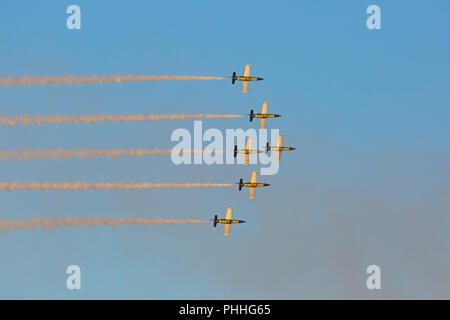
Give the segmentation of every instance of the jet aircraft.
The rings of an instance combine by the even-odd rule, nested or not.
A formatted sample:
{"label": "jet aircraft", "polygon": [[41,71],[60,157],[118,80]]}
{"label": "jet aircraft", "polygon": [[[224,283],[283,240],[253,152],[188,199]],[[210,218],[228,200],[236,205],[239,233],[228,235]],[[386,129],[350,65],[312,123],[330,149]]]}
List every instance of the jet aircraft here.
{"label": "jet aircraft", "polygon": [[273,151],[277,152],[277,162],[281,162],[280,161],[282,151],[287,151],[296,150],[296,148],[294,147],[283,147],[283,135],[279,135],[278,142],[278,144],[275,148],[274,146],[270,147],[269,142],[267,142],[266,147],[266,153],[270,152],[268,151]]}
{"label": "jet aircraft", "polygon": [[240,180],[238,184],[238,190],[241,191],[243,187],[249,187],[250,189],[250,199],[254,199],[255,195],[255,192],[257,187],[261,187],[270,186],[270,184],[264,183],[258,183],[257,180],[257,171],[253,171],[252,175],[251,182],[243,182],[243,178],[240,178]]}
{"label": "jet aircraft", "polygon": [[250,69],[251,65],[249,64],[247,64],[245,69],[244,76],[236,76],[236,72],[233,72],[232,79],[232,84],[234,85],[236,81],[243,81],[243,93],[248,93],[249,82],[252,81],[257,81],[264,80],[263,78],[257,77],[251,77],[250,74]]}
{"label": "jet aircraft", "polygon": [[255,114],[252,108],[249,115],[250,117],[250,121],[251,123],[254,118],[260,118],[261,120],[261,129],[266,129],[266,125],[267,121],[268,118],[272,118],[281,117],[281,115],[277,114],[269,114],[267,113],[268,107],[268,102],[264,102],[262,110],[262,112],[260,113]]}
{"label": "jet aircraft", "polygon": [[225,226],[225,231],[224,235],[229,237],[230,233],[231,224],[236,224],[243,223],[247,222],[243,220],[238,220],[232,219],[232,209],[231,207],[227,209],[226,218],[224,219],[219,219],[217,214],[214,215],[213,223],[214,229],[217,225],[218,224],[224,224]]}
{"label": "jet aircraft", "polygon": [[234,158],[238,157],[237,156],[237,154],[244,154],[245,156],[245,165],[248,166],[249,164],[250,153],[251,154],[257,154],[265,151],[263,151],[251,149],[251,146],[252,142],[251,138],[247,138],[246,148],[244,149],[238,149],[237,145],[235,145],[234,150]]}

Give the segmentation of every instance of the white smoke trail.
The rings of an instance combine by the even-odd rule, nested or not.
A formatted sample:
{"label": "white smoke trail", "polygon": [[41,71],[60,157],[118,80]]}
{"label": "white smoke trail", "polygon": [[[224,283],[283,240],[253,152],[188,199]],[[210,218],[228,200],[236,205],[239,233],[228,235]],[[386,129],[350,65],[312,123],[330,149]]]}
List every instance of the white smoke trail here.
{"label": "white smoke trail", "polygon": [[32,124],[39,126],[43,124],[49,124],[53,125],[60,124],[77,124],[81,123],[86,124],[94,123],[117,122],[143,122],[150,121],[173,120],[185,120],[208,119],[222,119],[241,118],[245,115],[221,114],[194,114],[190,115],[176,114],[163,114],[159,115],[155,114],[143,115],[144,114],[126,115],[100,115],[78,115],[80,116],[62,115],[34,116],[33,115],[11,116],[0,116],[0,126],[8,126],[13,127],[19,125],[29,126]]}
{"label": "white smoke trail", "polygon": [[124,225],[142,225],[146,226],[150,225],[173,224],[199,224],[206,223],[209,221],[201,220],[191,220],[169,219],[164,219],[156,218],[152,219],[134,218],[99,218],[95,217],[91,218],[63,218],[43,219],[36,216],[28,220],[22,219],[11,220],[5,219],[0,219],[0,231],[5,231],[10,229],[25,230],[34,230],[40,227],[50,230],[54,228],[73,227],[80,227],[85,226],[92,227],[107,226],[116,227]]}
{"label": "white smoke trail", "polygon": [[[50,159],[54,160],[59,159],[76,158],[80,158],[84,159],[88,158],[95,159],[98,157],[117,158],[122,157],[133,157],[156,156],[164,156],[172,154],[172,149],[163,150],[154,148],[156,149],[92,149],[94,150],[86,149],[76,149],[72,150],[56,149],[36,149],[32,150],[24,149],[18,151],[8,150],[0,150],[0,160],[5,161],[12,159],[16,159],[24,161],[38,159]],[[221,154],[227,151],[219,150],[210,151],[194,150],[180,150],[179,154],[187,153],[190,154],[212,153]]]}
{"label": "white smoke trail", "polygon": [[135,76],[131,75],[123,76],[119,74],[118,75],[102,76],[93,75],[91,76],[78,76],[72,75],[52,77],[53,76],[22,76],[14,77],[10,76],[4,77],[0,77],[0,86],[4,86],[8,87],[15,86],[25,86],[42,85],[40,86],[66,84],[70,85],[89,84],[105,84],[113,82],[117,83],[128,82],[143,82],[176,81],[208,80],[225,80],[230,78],[222,77],[200,76],[172,75],[174,76],[163,75],[161,76]]}
{"label": "white smoke trail", "polygon": [[72,191],[103,190],[109,190],[113,189],[124,190],[151,189],[158,189],[203,188],[215,188],[232,187],[234,184],[203,183],[155,183],[145,182],[129,183],[119,182],[115,183],[105,182],[96,183],[86,182],[6,182],[0,181],[0,191],[8,191],[12,192],[17,191],[27,191],[31,190],[38,191],[66,191],[70,190]]}

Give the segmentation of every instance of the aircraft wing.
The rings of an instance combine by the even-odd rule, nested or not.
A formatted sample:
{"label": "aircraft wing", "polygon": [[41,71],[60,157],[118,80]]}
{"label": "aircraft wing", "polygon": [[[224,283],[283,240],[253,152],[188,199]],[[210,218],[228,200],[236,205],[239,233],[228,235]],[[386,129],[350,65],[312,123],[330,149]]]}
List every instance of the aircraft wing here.
{"label": "aircraft wing", "polygon": [[[249,161],[250,155],[251,154],[247,153],[245,155],[245,165],[247,166],[249,165]],[[246,150],[250,150],[251,148],[251,138],[249,138],[247,139]]]}
{"label": "aircraft wing", "polygon": [[[251,181],[251,183],[257,183],[257,171],[253,171]],[[254,199],[256,188],[257,187],[251,187],[250,190],[250,199]]]}
{"label": "aircraft wing", "polygon": [[243,81],[243,93],[248,93],[249,81]]}
{"label": "aircraft wing", "polygon": [[[263,106],[262,111],[261,113],[263,114],[267,114],[268,110],[268,102],[264,102]],[[266,127],[267,119],[261,119],[261,129],[266,129]]]}
{"label": "aircraft wing", "polygon": [[249,64],[247,64],[245,69],[244,76],[246,77],[250,77],[250,69],[251,65]]}
{"label": "aircraft wing", "polygon": [[[225,224],[225,231],[224,235],[229,237],[230,233],[231,224]],[[227,220],[231,220],[232,218],[232,208],[228,208],[227,211],[226,218]]]}
{"label": "aircraft wing", "polygon": [[230,234],[230,232],[231,224],[225,224],[225,231],[224,235],[227,236],[231,235]]}
{"label": "aircraft wing", "polygon": [[[278,141],[278,145],[276,146],[281,147],[282,147],[283,143],[283,135],[279,135]],[[280,162],[281,156],[281,152],[283,151],[277,151],[277,162]]]}
{"label": "aircraft wing", "polygon": [[230,206],[227,210],[226,216],[226,220],[231,220],[232,218],[232,209]]}
{"label": "aircraft wing", "polygon": [[[243,93],[248,93],[249,81],[243,81]],[[250,66],[252,65],[248,64],[247,64],[245,69],[244,76],[246,77],[250,77]]]}

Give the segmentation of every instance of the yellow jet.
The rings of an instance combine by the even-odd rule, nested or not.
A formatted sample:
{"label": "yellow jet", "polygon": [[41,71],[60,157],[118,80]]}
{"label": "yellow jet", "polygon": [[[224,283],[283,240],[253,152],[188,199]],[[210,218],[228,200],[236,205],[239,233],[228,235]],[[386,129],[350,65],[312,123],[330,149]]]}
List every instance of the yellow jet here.
{"label": "yellow jet", "polygon": [[294,147],[284,147],[283,144],[283,135],[279,135],[278,141],[278,145],[275,147],[271,147],[269,146],[269,142],[267,142],[266,147],[266,153],[270,152],[268,151],[273,151],[277,152],[277,162],[280,162],[281,154],[282,151],[287,151],[296,150],[296,148]]}
{"label": "yellow jet", "polygon": [[225,231],[224,235],[229,237],[230,233],[231,224],[235,224],[244,223],[247,221],[241,220],[233,220],[232,217],[232,209],[231,207],[227,209],[226,218],[224,219],[218,219],[218,215],[216,214],[215,213],[213,221],[214,225],[213,224],[214,228],[216,227],[218,223],[220,224],[224,224],[225,226]]}
{"label": "yellow jet", "polygon": [[249,115],[250,117],[250,122],[252,122],[253,118],[260,118],[261,120],[261,129],[266,129],[266,125],[268,117],[269,118],[274,118],[281,117],[281,115],[277,114],[269,114],[267,113],[268,109],[268,102],[264,102],[262,110],[262,112],[258,114],[255,114],[252,108],[251,111]]}
{"label": "yellow jet", "polygon": [[257,77],[251,77],[250,74],[250,69],[251,65],[249,64],[247,64],[245,69],[244,76],[236,76],[236,72],[233,72],[232,79],[233,86],[236,80],[241,81],[243,81],[243,93],[248,93],[248,88],[250,80],[251,81],[257,81],[264,80],[263,78]]}
{"label": "yellow jet", "polygon": [[244,154],[245,156],[245,165],[248,166],[249,164],[250,153],[251,154],[257,154],[265,151],[256,150],[252,150],[251,147],[252,142],[251,138],[247,138],[246,148],[242,150],[243,149],[238,149],[237,145],[235,145],[234,150],[234,158],[236,158],[238,153],[240,154]]}
{"label": "yellow jet", "polygon": [[250,189],[250,199],[254,199],[255,195],[255,192],[257,187],[261,187],[270,186],[270,184],[264,183],[257,183],[257,171],[253,171],[252,175],[251,182],[246,182],[244,183],[242,178],[241,177],[239,183],[237,183],[239,186],[239,191],[243,190],[242,189],[242,187],[249,187]]}

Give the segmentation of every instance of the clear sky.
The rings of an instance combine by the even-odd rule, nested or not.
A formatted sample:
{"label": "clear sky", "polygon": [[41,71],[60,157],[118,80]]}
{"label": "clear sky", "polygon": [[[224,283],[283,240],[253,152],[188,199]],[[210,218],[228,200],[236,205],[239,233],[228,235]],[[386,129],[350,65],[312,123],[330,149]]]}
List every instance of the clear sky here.
{"label": "clear sky", "polygon": [[[199,225],[66,229],[0,232],[0,298],[77,298],[174,299],[423,298],[450,298],[450,199],[450,89],[450,2],[445,0],[425,1],[227,1],[19,1],[0,2],[0,75],[108,75],[112,74],[229,76],[235,70],[242,73],[246,63],[253,64],[253,73],[266,79],[252,84],[248,95],[228,81],[137,83],[96,85],[0,88],[0,114],[13,115],[31,114],[248,113],[251,105],[259,111],[264,101],[269,101],[269,111],[282,114],[281,118],[268,121],[268,128],[279,128],[287,145],[297,146],[297,151],[284,154],[278,175],[263,178],[272,186],[257,191],[255,200],[248,200],[248,192],[238,193],[236,189],[57,192],[0,192],[1,218],[62,217],[120,217],[208,219],[216,212],[223,216],[230,205],[234,208],[234,216],[248,222],[231,228],[232,236],[226,238],[209,224]],[[8,181],[98,181],[203,182],[234,183],[241,177],[250,177],[252,168],[235,165],[173,165],[169,157],[80,160],[0,161],[0,179]],[[170,135],[175,128],[194,128],[191,120],[148,123],[44,126],[40,127],[0,127],[0,149],[45,148],[171,148]],[[66,266],[74,264],[81,266],[82,290],[66,290]],[[245,128],[258,126],[243,119],[203,121],[204,128]],[[382,290],[366,289],[366,267],[373,264],[381,266]],[[73,3],[81,6],[81,30],[66,29],[66,8]],[[366,9],[371,3],[381,6],[381,30],[366,29]]]}

